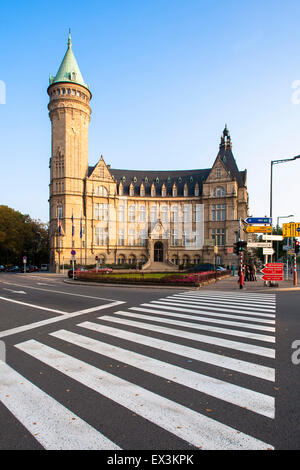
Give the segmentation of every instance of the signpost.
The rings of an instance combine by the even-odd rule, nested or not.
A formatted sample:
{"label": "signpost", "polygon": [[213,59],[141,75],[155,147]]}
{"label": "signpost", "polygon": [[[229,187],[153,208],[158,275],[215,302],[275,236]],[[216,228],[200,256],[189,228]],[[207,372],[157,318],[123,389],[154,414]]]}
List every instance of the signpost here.
{"label": "signpost", "polygon": [[246,232],[249,233],[272,233],[272,226],[247,226],[245,229]]}
{"label": "signpost", "polygon": [[272,242],[248,242],[247,245],[248,248],[272,248]]}
{"label": "signpost", "polygon": [[263,254],[266,255],[273,255],[275,252],[273,248],[263,248]]}
{"label": "signpost", "polygon": [[261,217],[257,218],[253,217],[247,217],[244,221],[245,223],[250,224],[267,224],[271,225],[272,223],[272,218],[266,217]]}
{"label": "signpost", "polygon": [[262,280],[267,281],[283,281],[283,263],[266,263],[265,267],[260,271],[263,273]]}
{"label": "signpost", "polygon": [[262,235],[263,240],[275,241],[279,240],[277,241],[281,241],[283,240],[283,236],[281,235],[272,235],[266,234],[268,235]]}
{"label": "signpost", "polygon": [[75,258],[76,254],[76,251],[74,250],[71,251],[72,259],[72,268],[73,273],[72,275],[74,281],[74,264],[76,257]]}
{"label": "signpost", "polygon": [[300,223],[296,223],[292,222],[290,223],[286,223],[282,224],[282,229],[283,237],[286,238],[291,237],[295,237],[299,236],[300,228]]}

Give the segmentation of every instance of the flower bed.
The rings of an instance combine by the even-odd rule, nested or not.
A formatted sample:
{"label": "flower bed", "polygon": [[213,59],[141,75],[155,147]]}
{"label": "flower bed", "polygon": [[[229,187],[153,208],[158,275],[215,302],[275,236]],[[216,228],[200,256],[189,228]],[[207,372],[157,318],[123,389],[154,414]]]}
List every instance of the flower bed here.
{"label": "flower bed", "polygon": [[117,273],[103,274],[87,272],[78,272],[77,277],[78,280],[101,283],[122,284],[151,285],[160,285],[199,287],[201,283],[209,281],[218,278],[224,277],[224,275],[228,275],[228,271],[221,272],[209,271],[198,273],[136,273]]}

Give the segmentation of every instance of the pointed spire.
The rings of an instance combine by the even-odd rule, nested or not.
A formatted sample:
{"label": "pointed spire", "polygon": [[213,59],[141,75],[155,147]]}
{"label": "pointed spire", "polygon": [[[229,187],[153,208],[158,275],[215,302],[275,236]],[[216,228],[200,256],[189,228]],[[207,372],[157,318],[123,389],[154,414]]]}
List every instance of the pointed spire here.
{"label": "pointed spire", "polygon": [[225,124],[225,128],[224,129],[221,137],[220,148],[224,148],[226,149],[227,147],[232,148],[232,144],[230,135],[229,131],[227,127],[227,124]]}
{"label": "pointed spire", "polygon": [[68,43],[67,41],[68,48],[63,59],[63,60],[55,77],[50,76],[50,85],[54,83],[61,82],[69,82],[81,85],[88,89],[90,87],[85,83],[81,73],[77,62],[72,49],[71,32],[69,28]]}
{"label": "pointed spire", "polygon": [[70,49],[72,47],[71,34],[71,30],[69,27],[69,33],[67,45],[68,45],[68,49]]}

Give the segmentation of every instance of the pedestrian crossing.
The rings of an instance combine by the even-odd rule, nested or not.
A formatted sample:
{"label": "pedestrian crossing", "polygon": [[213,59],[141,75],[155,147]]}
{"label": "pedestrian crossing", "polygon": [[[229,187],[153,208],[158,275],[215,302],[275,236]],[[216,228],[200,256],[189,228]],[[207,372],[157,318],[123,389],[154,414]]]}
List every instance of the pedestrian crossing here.
{"label": "pedestrian crossing", "polygon": [[[93,405],[94,420],[90,423],[78,407],[72,408],[72,403],[61,403],[52,391],[40,387],[37,379],[33,382],[25,375],[4,363],[0,363],[0,397],[4,405],[45,449],[99,449],[112,450],[136,448],[134,440],[130,443],[124,436],[130,426],[145,441],[144,448],[160,431],[167,437],[166,443],[173,439],[178,447],[209,449],[273,449],[268,437],[275,418],[275,399],[273,391],[275,379],[276,296],[272,294],[241,294],[209,290],[178,293],[101,316],[95,312],[90,320],[77,323],[72,327],[55,330],[46,335],[16,343],[15,348],[29,358],[46,367],[46,371],[57,383],[70,380],[79,388],[82,401],[91,392],[98,406]],[[125,413],[128,419],[108,426],[101,418],[105,412],[105,403],[109,403],[115,415]],[[247,424],[252,422],[260,424],[262,430],[258,432],[255,427]]]}

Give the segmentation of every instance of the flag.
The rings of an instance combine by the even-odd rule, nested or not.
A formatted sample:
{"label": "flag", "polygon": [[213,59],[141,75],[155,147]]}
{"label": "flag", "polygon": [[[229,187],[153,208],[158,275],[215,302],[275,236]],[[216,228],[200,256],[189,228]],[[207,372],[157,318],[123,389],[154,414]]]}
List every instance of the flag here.
{"label": "flag", "polygon": [[74,224],[73,211],[72,213],[72,218],[71,216],[72,224],[72,238],[74,235]]}
{"label": "flag", "polygon": [[63,235],[62,234],[62,228],[61,219],[61,215],[59,215],[59,226],[58,228],[59,236]]}

